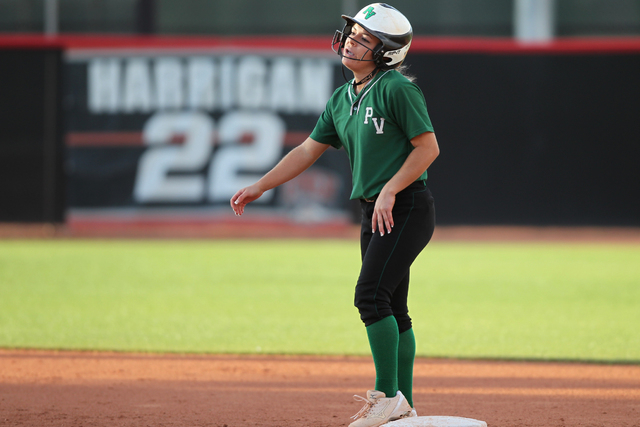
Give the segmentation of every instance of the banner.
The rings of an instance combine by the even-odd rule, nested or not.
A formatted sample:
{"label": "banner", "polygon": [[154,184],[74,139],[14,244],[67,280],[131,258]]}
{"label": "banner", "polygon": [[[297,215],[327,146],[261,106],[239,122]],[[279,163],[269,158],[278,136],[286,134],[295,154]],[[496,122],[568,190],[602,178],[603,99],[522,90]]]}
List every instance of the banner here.
{"label": "banner", "polygon": [[[136,220],[172,218],[211,221],[224,225],[233,216],[228,200],[239,189],[255,181],[309,135],[332,92],[344,82],[338,56],[332,53],[325,38],[268,38],[218,39],[153,39],[143,46],[134,38],[94,40],[82,37],[68,40],[64,78],[69,220],[105,217]],[[512,40],[437,40],[415,37],[406,63],[424,94],[442,152],[429,170],[428,185],[434,195],[439,225],[578,225],[639,226],[640,216],[639,133],[640,89],[636,76],[640,61],[639,40],[561,40],[542,46],[524,46]],[[257,220],[283,223],[348,224],[359,218],[358,203],[349,201],[351,179],[346,153],[330,148],[311,169],[252,204],[244,215]],[[604,140],[597,134],[606,128]]]}
{"label": "banner", "polygon": [[[335,88],[343,82],[339,59],[326,47],[326,51],[258,48],[164,49],[68,49],[66,57],[65,105],[69,212],[71,216],[123,216],[133,217],[201,215],[210,219],[231,214],[229,200],[237,190],[253,183],[274,166],[287,152],[307,138]],[[259,217],[284,219],[295,222],[350,221],[350,172],[345,153],[330,148],[318,162],[296,179],[263,195],[247,210]]]}

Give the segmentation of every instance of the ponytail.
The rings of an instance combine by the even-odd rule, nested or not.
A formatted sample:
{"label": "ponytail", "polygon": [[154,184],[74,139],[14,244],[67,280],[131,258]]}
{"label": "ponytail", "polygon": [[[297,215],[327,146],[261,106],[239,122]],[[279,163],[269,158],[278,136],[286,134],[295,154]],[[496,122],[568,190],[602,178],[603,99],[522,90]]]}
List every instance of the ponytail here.
{"label": "ponytail", "polygon": [[397,66],[396,70],[411,82],[415,83],[417,79],[415,75],[409,73],[409,66],[407,65],[402,65],[398,67]]}

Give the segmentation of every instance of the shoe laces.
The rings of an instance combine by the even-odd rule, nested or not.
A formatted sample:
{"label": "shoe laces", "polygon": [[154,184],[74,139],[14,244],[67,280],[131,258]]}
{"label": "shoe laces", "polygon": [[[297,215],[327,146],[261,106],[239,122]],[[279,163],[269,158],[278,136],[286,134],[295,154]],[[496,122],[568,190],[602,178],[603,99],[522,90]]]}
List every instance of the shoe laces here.
{"label": "shoe laces", "polygon": [[357,401],[361,401],[365,403],[363,407],[361,408],[359,412],[352,416],[351,419],[357,419],[366,415],[376,402],[373,402],[369,400],[370,399],[358,395],[354,395],[354,399]]}

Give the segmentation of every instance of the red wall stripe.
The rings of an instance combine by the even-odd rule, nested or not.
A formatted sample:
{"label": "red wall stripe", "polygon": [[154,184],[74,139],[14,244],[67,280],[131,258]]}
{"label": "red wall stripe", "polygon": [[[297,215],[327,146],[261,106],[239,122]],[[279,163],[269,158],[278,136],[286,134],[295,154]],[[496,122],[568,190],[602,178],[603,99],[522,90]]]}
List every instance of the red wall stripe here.
{"label": "red wall stripe", "polygon": [[[55,37],[48,37],[37,34],[0,34],[0,48],[45,48],[58,47],[72,49],[168,49],[176,48],[187,49],[241,48],[246,49],[284,49],[330,51],[331,35],[322,36],[208,37],[182,36],[136,36],[114,35],[62,35]],[[524,44],[510,38],[444,38],[416,36],[412,45],[412,52],[500,53],[504,54],[537,53],[565,54],[576,53],[629,53],[640,52],[640,37],[620,38],[561,38],[548,43],[532,43]]]}
{"label": "red wall stripe", "polygon": [[[114,147],[141,146],[144,144],[142,132],[138,131],[126,132],[115,131],[113,132],[68,132],[65,136],[65,142],[67,147],[99,147],[103,148]],[[285,146],[296,146],[303,142],[309,136],[309,132],[294,131],[285,133],[283,144]]]}

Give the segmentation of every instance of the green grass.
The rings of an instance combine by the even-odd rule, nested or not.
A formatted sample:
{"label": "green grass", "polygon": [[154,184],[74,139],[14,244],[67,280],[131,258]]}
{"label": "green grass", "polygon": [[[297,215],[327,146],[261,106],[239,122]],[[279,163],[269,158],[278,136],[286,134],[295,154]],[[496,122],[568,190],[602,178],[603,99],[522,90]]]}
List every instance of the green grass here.
{"label": "green grass", "polygon": [[[134,241],[36,240],[32,241],[0,241],[0,347],[177,352],[333,354],[369,354],[365,333],[353,303],[353,288],[360,264],[357,241]],[[433,242],[413,265],[410,304],[420,356],[585,360],[640,362],[640,246],[591,244],[457,243]]]}

